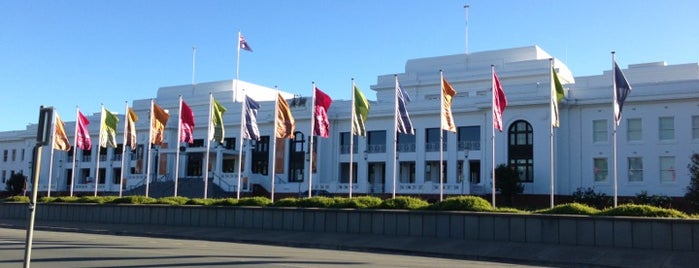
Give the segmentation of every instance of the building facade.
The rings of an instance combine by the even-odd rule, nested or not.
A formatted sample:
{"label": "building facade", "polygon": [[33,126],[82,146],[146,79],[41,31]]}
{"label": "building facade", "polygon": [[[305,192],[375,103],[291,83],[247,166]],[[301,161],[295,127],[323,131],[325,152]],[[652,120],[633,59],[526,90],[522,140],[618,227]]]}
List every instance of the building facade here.
{"label": "building facade", "polygon": [[[487,194],[491,192],[493,164],[510,164],[519,171],[525,194],[548,195],[552,191],[557,195],[569,195],[583,187],[612,195],[614,187],[614,122],[612,118],[612,77],[610,69],[600,75],[575,77],[564,64],[536,46],[408,60],[404,73],[396,74],[403,90],[407,91],[413,101],[407,104],[416,135],[395,134],[395,75],[381,75],[365,94],[375,93],[366,125],[367,136],[351,136],[351,101],[335,99],[328,112],[331,125],[329,138],[314,137],[312,149],[310,140],[312,105],[311,97],[283,93],[296,120],[296,136],[292,139],[278,140],[275,147],[272,143],[275,90],[240,81],[226,81],[160,88],[154,101],[170,112],[163,145],[151,147],[151,163],[147,163],[150,99],[133,101],[132,106],[141,119],[137,122],[138,148],[126,151],[123,173],[121,147],[104,149],[97,155],[96,142],[91,151],[79,151],[74,162],[71,153],[44,148],[39,189],[65,192],[70,187],[72,174],[75,169],[74,191],[92,192],[95,186],[94,178],[98,176],[98,192],[118,192],[121,178],[125,178],[124,189],[132,189],[143,185],[146,181],[173,181],[176,167],[180,178],[202,179],[206,177],[227,192],[250,191],[255,185],[281,193],[300,193],[311,188],[337,194],[377,194],[439,194],[441,185],[443,194]],[[618,195],[632,196],[642,191],[669,196],[683,196],[689,181],[688,163],[699,147],[699,64],[667,65],[663,63],[631,64],[624,72],[633,89],[624,105],[622,120],[616,131]],[[31,152],[35,142],[36,125],[29,125],[26,130],[0,132],[0,150],[3,154],[0,169],[3,183],[14,173],[31,174]],[[260,102],[257,121],[262,138],[258,141],[240,141],[241,102],[244,91]],[[457,131],[440,133],[440,69],[457,92],[451,105]],[[493,131],[491,99],[491,64],[495,68],[509,102],[503,116],[503,132]],[[212,142],[207,151],[209,93],[227,109],[224,115],[225,139],[224,143]],[[194,143],[177,145],[177,126],[179,95],[193,110],[195,117]],[[566,90],[566,95],[559,105],[560,127],[551,129],[551,63]],[[92,140],[97,140],[100,114],[90,115]],[[73,140],[74,122],[66,122],[69,139]],[[238,162],[243,161],[242,181],[238,184]],[[122,143],[123,127],[117,127],[118,142]],[[113,113],[123,108],[109,107]]]}

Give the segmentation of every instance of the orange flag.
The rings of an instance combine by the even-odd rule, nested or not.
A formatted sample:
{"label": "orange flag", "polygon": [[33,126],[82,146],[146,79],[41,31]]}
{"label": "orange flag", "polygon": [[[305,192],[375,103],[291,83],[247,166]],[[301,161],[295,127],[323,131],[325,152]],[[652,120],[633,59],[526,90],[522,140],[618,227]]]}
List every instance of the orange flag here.
{"label": "orange flag", "polygon": [[287,138],[291,139],[294,138],[295,126],[295,120],[292,115],[288,104],[281,94],[278,93],[277,106],[277,113],[275,122],[276,126],[276,131],[275,136],[278,138]]}
{"label": "orange flag", "polygon": [[153,103],[152,115],[151,142],[153,144],[158,145],[162,144],[163,140],[163,136],[164,130],[165,125],[169,119],[170,116],[167,111],[166,111],[155,103]]}

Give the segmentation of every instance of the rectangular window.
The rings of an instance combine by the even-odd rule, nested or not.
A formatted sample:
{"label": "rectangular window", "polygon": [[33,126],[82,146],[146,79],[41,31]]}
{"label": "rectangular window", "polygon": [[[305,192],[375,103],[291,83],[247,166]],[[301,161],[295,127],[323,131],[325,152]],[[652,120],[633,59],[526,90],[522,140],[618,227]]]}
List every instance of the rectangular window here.
{"label": "rectangular window", "polygon": [[695,140],[699,140],[699,116],[692,116],[692,138]]}
{"label": "rectangular window", "polygon": [[398,133],[397,140],[397,150],[400,152],[415,152],[415,135],[400,133]]}
{"label": "rectangular window", "polygon": [[676,180],[675,169],[675,157],[673,156],[662,156],[659,158],[660,180],[660,181],[665,183],[670,182],[675,182]]}
{"label": "rectangular window", "polygon": [[415,183],[415,162],[413,161],[402,161],[399,165],[399,181],[402,183]]}
{"label": "rectangular window", "polygon": [[643,180],[643,164],[642,157],[629,157],[628,160],[628,181],[631,182],[642,182]]}
{"label": "rectangular window", "polygon": [[674,140],[674,117],[660,117],[659,120],[659,140]]}
{"label": "rectangular window", "polygon": [[606,158],[595,158],[593,159],[594,171],[594,181],[597,182],[607,182],[608,180],[608,159]]}
{"label": "rectangular window", "polygon": [[3,153],[3,162],[7,162],[8,158],[8,150],[4,150]]}
{"label": "rectangular window", "polygon": [[[440,130],[443,136],[441,137],[445,137],[447,136],[443,133],[447,132],[445,131],[440,128],[429,128],[425,129],[425,151],[428,152],[439,152],[442,147],[440,147]],[[447,150],[446,142],[443,139],[444,146],[445,147],[443,147],[445,151]]]}
{"label": "rectangular window", "polygon": [[[358,144],[358,136],[354,135],[350,135],[350,132],[344,132],[340,133],[340,153],[343,154],[349,154],[350,147],[353,147],[353,153],[355,154],[359,151],[357,150]],[[351,144],[350,139],[350,137],[353,137],[353,144]]]}
{"label": "rectangular window", "polygon": [[236,138],[224,138],[224,148],[231,150],[235,150],[236,148]]}
{"label": "rectangular window", "polygon": [[[340,183],[349,183],[349,170],[350,166],[349,163],[341,163],[340,166]],[[357,163],[353,161],[352,166],[352,180],[353,184],[357,184]]]}
{"label": "rectangular window", "polygon": [[12,153],[11,158],[13,162],[16,161],[16,149],[12,149]]}
{"label": "rectangular window", "polygon": [[457,127],[458,149],[459,151],[464,150],[480,150],[480,126],[468,126],[464,127]]}
{"label": "rectangular window", "polygon": [[[429,182],[430,181],[435,183],[439,183],[440,181],[440,177],[439,173],[440,169],[439,161],[426,161],[425,168],[425,182]],[[443,169],[442,178],[444,183],[446,182],[447,162],[443,160]]]}
{"label": "rectangular window", "polygon": [[368,131],[367,136],[367,143],[368,141],[367,152],[370,153],[385,153],[386,151],[386,132],[387,131],[384,130],[380,131]]}
{"label": "rectangular window", "polygon": [[640,141],[642,138],[642,122],[640,118],[629,118],[631,119],[627,119],[627,141]]}
{"label": "rectangular window", "polygon": [[593,142],[596,143],[607,142],[608,140],[608,131],[607,120],[602,119],[600,120],[593,120]]}

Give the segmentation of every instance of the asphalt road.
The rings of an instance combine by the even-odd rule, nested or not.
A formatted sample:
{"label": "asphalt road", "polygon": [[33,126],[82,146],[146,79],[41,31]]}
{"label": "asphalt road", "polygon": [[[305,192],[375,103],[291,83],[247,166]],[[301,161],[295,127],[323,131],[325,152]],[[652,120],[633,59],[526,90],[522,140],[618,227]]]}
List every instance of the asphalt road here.
{"label": "asphalt road", "polygon": [[[31,266],[35,268],[50,267],[217,267],[441,267],[535,267],[529,266],[477,261],[363,252],[300,248],[208,241],[170,239],[47,231],[36,231],[34,237]],[[25,248],[24,243],[26,234],[25,230],[0,228],[0,267],[22,267]]]}

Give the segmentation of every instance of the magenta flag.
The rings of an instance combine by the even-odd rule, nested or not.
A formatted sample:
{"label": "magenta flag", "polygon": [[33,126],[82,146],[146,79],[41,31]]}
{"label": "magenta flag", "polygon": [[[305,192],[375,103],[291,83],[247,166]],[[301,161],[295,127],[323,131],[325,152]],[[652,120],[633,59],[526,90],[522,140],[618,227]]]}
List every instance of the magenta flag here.
{"label": "magenta flag", "polygon": [[327,112],[333,100],[326,94],[316,87],[315,90],[314,120],[314,131],[313,135],[315,135],[326,138],[329,137],[330,128],[330,124]]}
{"label": "magenta flag", "polygon": [[180,118],[181,118],[180,135],[181,141],[191,144],[194,142],[193,132],[195,124],[194,121],[194,116],[193,112],[189,106],[183,101],[180,103],[182,104]]}
{"label": "magenta flag", "polygon": [[92,145],[90,136],[87,127],[91,123],[82,113],[83,112],[78,112],[77,127],[76,146],[83,150],[90,150]]}

